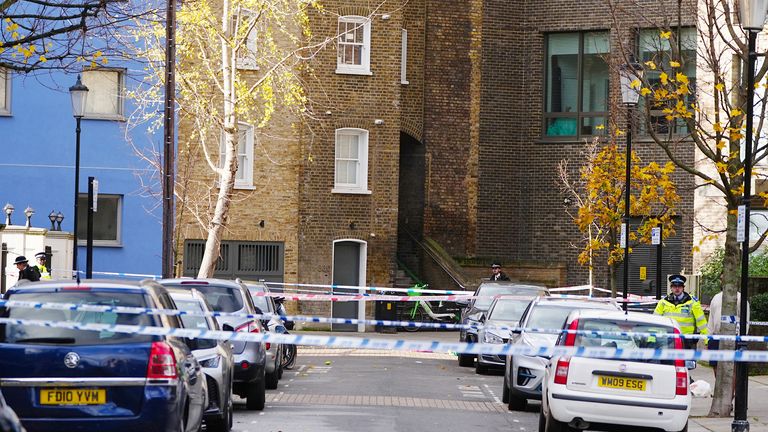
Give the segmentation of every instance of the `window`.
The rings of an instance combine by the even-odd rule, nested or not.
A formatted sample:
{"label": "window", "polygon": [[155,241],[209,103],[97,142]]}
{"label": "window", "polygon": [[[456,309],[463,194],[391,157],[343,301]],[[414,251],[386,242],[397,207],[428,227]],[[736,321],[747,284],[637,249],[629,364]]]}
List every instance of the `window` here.
{"label": "window", "polygon": [[[254,130],[253,126],[246,123],[238,123],[238,140],[237,157],[238,169],[235,178],[235,188],[246,189],[253,188],[253,159],[254,137]],[[225,149],[226,141],[224,136],[222,135],[220,151],[220,166],[223,166],[225,158]]]}
{"label": "window", "polygon": [[368,136],[368,131],[363,129],[355,129],[350,128],[336,130],[335,145],[335,181],[333,193],[371,193],[368,189],[367,180]]}
{"label": "window", "polygon": [[263,30],[263,16],[254,25],[253,21],[260,17],[255,13],[248,11],[242,11],[239,17],[235,17],[236,29],[238,36],[236,40],[245,40],[236,53],[236,64],[238,69],[249,70],[259,70],[258,61],[258,40],[259,32]]}
{"label": "window", "polygon": [[96,70],[87,70],[82,72],[82,82],[89,90],[86,101],[85,114],[85,118],[96,119],[123,120],[123,79],[124,71],[116,69],[98,69]]}
{"label": "window", "polygon": [[0,68],[0,115],[11,115],[11,72],[5,69]]}
{"label": "window", "polygon": [[609,76],[608,55],[610,51],[610,36],[608,32],[594,32],[590,33],[559,33],[547,35],[546,78],[546,91],[543,136],[548,137],[559,137],[580,138],[584,136],[600,135],[606,132],[609,92]]}
{"label": "window", "polygon": [[[94,246],[122,246],[121,237],[122,201],[123,199],[121,195],[98,194],[97,201],[97,210],[93,215],[93,241]],[[78,228],[77,233],[79,245],[85,245],[87,240],[87,214],[89,206],[87,193],[80,193],[78,200]]]}
{"label": "window", "polygon": [[337,64],[336,73],[371,75],[370,68],[371,24],[369,19],[361,16],[345,16],[339,18],[338,25],[338,41]]}
{"label": "window", "polygon": [[401,50],[401,84],[405,84],[405,85],[409,84],[407,77],[407,51],[408,33],[406,29],[402,29]]}
{"label": "window", "polygon": [[[642,64],[652,61],[660,67],[654,70],[644,67],[647,80],[651,87],[659,86],[662,64],[668,75],[675,75],[670,69],[669,63],[673,60],[670,45],[670,39],[662,39],[658,29],[640,30],[638,47]],[[680,71],[688,77],[690,93],[687,97],[686,102],[688,104],[695,102],[696,80],[696,28],[691,28],[681,29],[682,67]],[[651,110],[650,125],[656,133],[663,134],[671,133],[685,135],[689,132],[686,123],[681,119],[676,119],[670,122],[659,106],[658,110]],[[641,127],[641,133],[648,134],[648,126],[644,121]],[[641,112],[645,110],[642,98],[639,108]]]}

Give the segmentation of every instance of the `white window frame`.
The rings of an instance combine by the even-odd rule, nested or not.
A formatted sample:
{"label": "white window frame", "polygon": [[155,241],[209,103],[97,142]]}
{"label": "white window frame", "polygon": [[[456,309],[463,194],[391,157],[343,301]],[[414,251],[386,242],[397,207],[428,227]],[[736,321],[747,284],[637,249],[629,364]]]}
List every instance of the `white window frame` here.
{"label": "white window frame", "polygon": [[3,105],[0,105],[0,116],[12,116],[11,102],[12,80],[12,74],[10,70],[2,68],[0,68],[0,86],[3,86],[5,91],[5,96],[3,101]]}
{"label": "white window frame", "polygon": [[[124,203],[124,196],[120,194],[103,194],[99,193],[97,199],[99,202],[108,198],[117,198],[116,221],[116,240],[93,239],[93,247],[122,247],[122,218]],[[80,227],[86,226],[87,222],[87,217],[88,205],[80,206],[78,213],[82,213],[85,217],[79,220],[78,221]],[[87,246],[87,238],[84,236],[78,236],[78,246]],[[78,193],[78,199],[83,198],[87,201],[88,193]],[[103,208],[103,204],[97,202],[98,208]],[[93,217],[95,218],[99,211],[97,210]]]}
{"label": "white window frame", "polygon": [[[126,70],[119,68],[94,68],[92,69],[87,69],[83,71],[83,76],[89,72],[112,72],[117,73],[117,88],[118,92],[116,96],[117,98],[117,113],[111,114],[113,113],[84,112],[83,118],[87,119],[102,120],[112,120],[125,121],[125,76]],[[88,97],[89,98],[95,97],[95,89],[89,88]]]}
{"label": "white window frame", "polygon": [[[261,20],[256,23],[247,36],[245,45],[241,47],[241,51],[235,53],[236,57],[236,65],[237,69],[246,70],[254,70],[258,71],[260,68],[257,63],[256,59],[259,53],[258,44],[258,36],[260,31],[263,31],[263,21]],[[247,9],[242,9],[240,17],[235,16],[235,21],[240,18],[240,25],[247,25],[249,18],[257,16],[257,14]],[[241,55],[242,51],[248,54],[245,56]]]}
{"label": "white window frame", "polygon": [[[369,131],[364,129],[354,128],[338,128],[335,133],[334,182],[334,187],[331,193],[352,194],[369,194],[372,192],[368,188],[368,158],[369,136]],[[339,183],[338,179],[337,164],[340,159],[338,155],[339,138],[344,135],[358,137],[357,179],[355,183]]]}
{"label": "white window frame", "polygon": [[401,84],[407,85],[410,83],[407,79],[407,55],[408,37],[408,33],[406,29],[402,29],[401,34],[401,75],[400,73]]}
{"label": "white window frame", "polygon": [[[245,189],[254,190],[253,179],[253,159],[255,130],[253,125],[242,122],[238,122],[238,156],[242,155],[245,157],[243,165],[238,164],[238,172],[243,169],[243,179],[239,179],[235,178],[235,189]],[[219,166],[223,167],[225,156],[225,148],[226,142],[225,135],[222,133],[219,152],[220,159]],[[239,133],[245,129],[246,140],[244,153],[240,153]]]}
{"label": "white window frame", "polygon": [[[343,16],[338,18],[337,30],[338,32],[338,24],[347,23],[351,23],[363,26],[363,40],[361,44],[353,42],[351,43],[341,41],[349,33],[347,32],[338,35],[337,40],[337,63],[336,74],[372,75],[370,68],[371,34],[371,20],[362,16]],[[357,65],[351,64],[345,64],[341,62],[342,57],[341,54],[344,46],[349,44],[360,45],[362,50],[361,55],[361,64]]]}

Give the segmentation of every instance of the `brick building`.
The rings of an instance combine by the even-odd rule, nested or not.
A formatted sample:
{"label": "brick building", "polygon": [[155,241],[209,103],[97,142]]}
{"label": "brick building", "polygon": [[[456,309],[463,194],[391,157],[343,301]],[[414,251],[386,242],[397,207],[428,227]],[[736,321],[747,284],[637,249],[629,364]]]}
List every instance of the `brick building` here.
{"label": "brick building", "polygon": [[[400,260],[437,288],[448,288],[446,262],[469,276],[483,274],[490,260],[501,259],[510,273],[521,278],[556,285],[587,283],[586,270],[575,261],[578,251],[569,245],[581,236],[566,214],[555,168],[563,158],[577,165],[584,140],[603,133],[599,126],[625,122],[614,67],[620,63],[620,49],[659,32],[650,22],[662,25],[677,17],[678,1],[624,2],[622,15],[614,18],[607,2],[475,0],[450,1],[424,0],[365,2],[354,0],[326,0],[322,9],[310,12],[309,20],[314,39],[335,38],[335,44],[320,52],[310,61],[312,73],[305,81],[316,119],[294,130],[291,140],[281,143],[281,165],[264,164],[255,156],[252,172],[264,174],[252,183],[254,190],[240,191],[227,236],[232,248],[255,247],[262,243],[279,245],[280,265],[267,279],[306,283],[392,286]],[[679,173],[676,179],[682,200],[677,235],[665,272],[690,268],[693,197],[693,180]],[[647,288],[639,278],[639,267],[648,265],[649,279],[653,274],[651,255],[648,250],[631,264],[633,287]],[[639,133],[635,147],[644,160],[663,159],[661,151]],[[185,269],[195,268],[190,248],[201,235],[187,219],[183,236],[187,240]],[[422,247],[426,240],[449,258],[438,267]],[[605,267],[597,269],[595,285],[608,286]],[[233,270],[231,274],[262,277],[263,273]],[[692,25],[691,14],[683,13],[683,26]],[[693,148],[681,157],[692,161]]]}

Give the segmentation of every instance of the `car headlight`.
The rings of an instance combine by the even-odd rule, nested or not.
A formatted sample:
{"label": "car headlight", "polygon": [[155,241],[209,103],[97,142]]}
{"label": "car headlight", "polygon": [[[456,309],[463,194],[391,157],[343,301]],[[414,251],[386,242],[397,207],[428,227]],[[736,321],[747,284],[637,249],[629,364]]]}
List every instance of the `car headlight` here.
{"label": "car headlight", "polygon": [[208,368],[214,368],[218,367],[220,361],[220,357],[221,356],[217,355],[216,356],[199,362],[201,366],[201,367]]}
{"label": "car headlight", "polygon": [[490,332],[485,332],[484,335],[483,339],[485,343],[501,344],[505,342],[504,341],[503,338],[497,335]]}

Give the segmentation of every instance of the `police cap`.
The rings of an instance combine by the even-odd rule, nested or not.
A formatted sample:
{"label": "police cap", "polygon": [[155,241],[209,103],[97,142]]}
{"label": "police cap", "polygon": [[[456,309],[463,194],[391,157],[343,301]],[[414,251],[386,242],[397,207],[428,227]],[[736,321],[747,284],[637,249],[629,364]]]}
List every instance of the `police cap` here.
{"label": "police cap", "polygon": [[671,285],[684,285],[687,279],[685,276],[677,274],[673,275],[670,275],[668,279]]}

